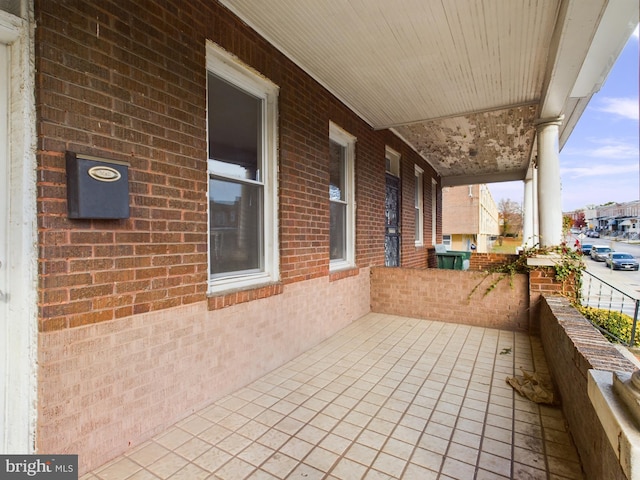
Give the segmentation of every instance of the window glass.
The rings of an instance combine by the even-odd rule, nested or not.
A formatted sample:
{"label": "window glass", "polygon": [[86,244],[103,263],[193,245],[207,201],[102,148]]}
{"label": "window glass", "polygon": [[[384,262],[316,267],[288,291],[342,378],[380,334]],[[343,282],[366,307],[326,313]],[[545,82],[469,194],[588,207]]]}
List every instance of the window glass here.
{"label": "window glass", "polygon": [[244,184],[230,180],[212,178],[209,183],[210,199],[210,259],[211,269],[210,273],[214,276],[231,272],[241,272],[258,271],[262,269],[262,191],[262,187],[258,185]]}
{"label": "window glass", "polygon": [[330,202],[330,260],[346,259],[346,205],[338,202]]}
{"label": "window glass", "polygon": [[251,95],[210,73],[208,77],[209,95],[208,99],[209,107],[209,155],[214,169],[221,174],[244,179],[259,180],[261,167],[260,162],[262,154],[260,150],[262,127],[261,117],[262,109],[262,100]]}

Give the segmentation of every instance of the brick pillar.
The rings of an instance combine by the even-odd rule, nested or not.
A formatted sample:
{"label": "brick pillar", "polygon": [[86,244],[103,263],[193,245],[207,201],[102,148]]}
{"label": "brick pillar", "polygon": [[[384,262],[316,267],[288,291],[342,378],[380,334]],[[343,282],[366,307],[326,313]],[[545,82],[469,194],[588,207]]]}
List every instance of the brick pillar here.
{"label": "brick pillar", "polygon": [[554,266],[540,266],[529,271],[529,293],[530,297],[529,301],[530,309],[530,334],[539,335],[540,331],[539,310],[539,306],[542,295],[560,295],[571,298],[575,293],[575,276],[572,275],[562,283],[555,278],[556,273]]}

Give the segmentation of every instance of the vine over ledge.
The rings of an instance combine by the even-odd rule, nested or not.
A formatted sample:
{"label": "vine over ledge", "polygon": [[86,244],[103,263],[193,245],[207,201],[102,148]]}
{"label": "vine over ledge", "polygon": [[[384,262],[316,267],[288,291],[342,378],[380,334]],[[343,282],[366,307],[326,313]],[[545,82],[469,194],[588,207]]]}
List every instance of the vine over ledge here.
{"label": "vine over ledge", "polygon": [[574,279],[576,285],[571,290],[574,296],[581,290],[582,272],[585,268],[582,254],[580,250],[575,250],[564,242],[557,246],[547,247],[536,246],[529,248],[525,248],[514,261],[488,269],[485,276],[472,290],[469,295],[470,298],[484,281],[488,277],[493,274],[501,274],[485,289],[483,297],[487,295],[502,281],[508,277],[510,286],[513,286],[513,279],[516,274],[523,273],[528,273],[533,270],[547,269],[553,267],[555,271],[554,279],[563,285],[562,293],[566,296],[570,296],[565,287],[568,280]]}

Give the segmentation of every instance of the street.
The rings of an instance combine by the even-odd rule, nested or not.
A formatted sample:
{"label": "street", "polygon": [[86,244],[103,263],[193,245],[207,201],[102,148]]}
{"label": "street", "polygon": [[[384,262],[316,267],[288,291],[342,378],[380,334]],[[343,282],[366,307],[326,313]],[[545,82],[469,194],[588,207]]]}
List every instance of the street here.
{"label": "street", "polygon": [[[606,266],[605,262],[597,262],[593,260],[587,255],[584,259],[587,271],[613,286],[621,290],[625,293],[636,299],[640,298],[640,271],[616,271],[612,270]],[[606,238],[590,238],[586,237],[580,240],[581,244],[602,245],[608,246],[617,252],[625,252],[633,255],[636,259],[640,259],[640,244],[628,243],[620,241],[616,241]],[[576,235],[570,235],[567,241],[569,245],[574,245],[576,239]]]}

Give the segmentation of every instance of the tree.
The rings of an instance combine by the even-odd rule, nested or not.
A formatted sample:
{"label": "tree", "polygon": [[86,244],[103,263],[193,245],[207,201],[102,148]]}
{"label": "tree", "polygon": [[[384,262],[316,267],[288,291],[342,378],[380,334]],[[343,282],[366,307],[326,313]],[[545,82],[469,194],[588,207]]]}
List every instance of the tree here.
{"label": "tree", "polygon": [[578,213],[577,218],[573,223],[574,228],[582,228],[586,226],[586,220],[585,215],[583,211],[582,211]]}
{"label": "tree", "polygon": [[517,202],[507,199],[501,199],[498,204],[498,208],[500,228],[500,237],[513,236],[519,236],[522,229],[523,221],[523,214],[521,205]]}

